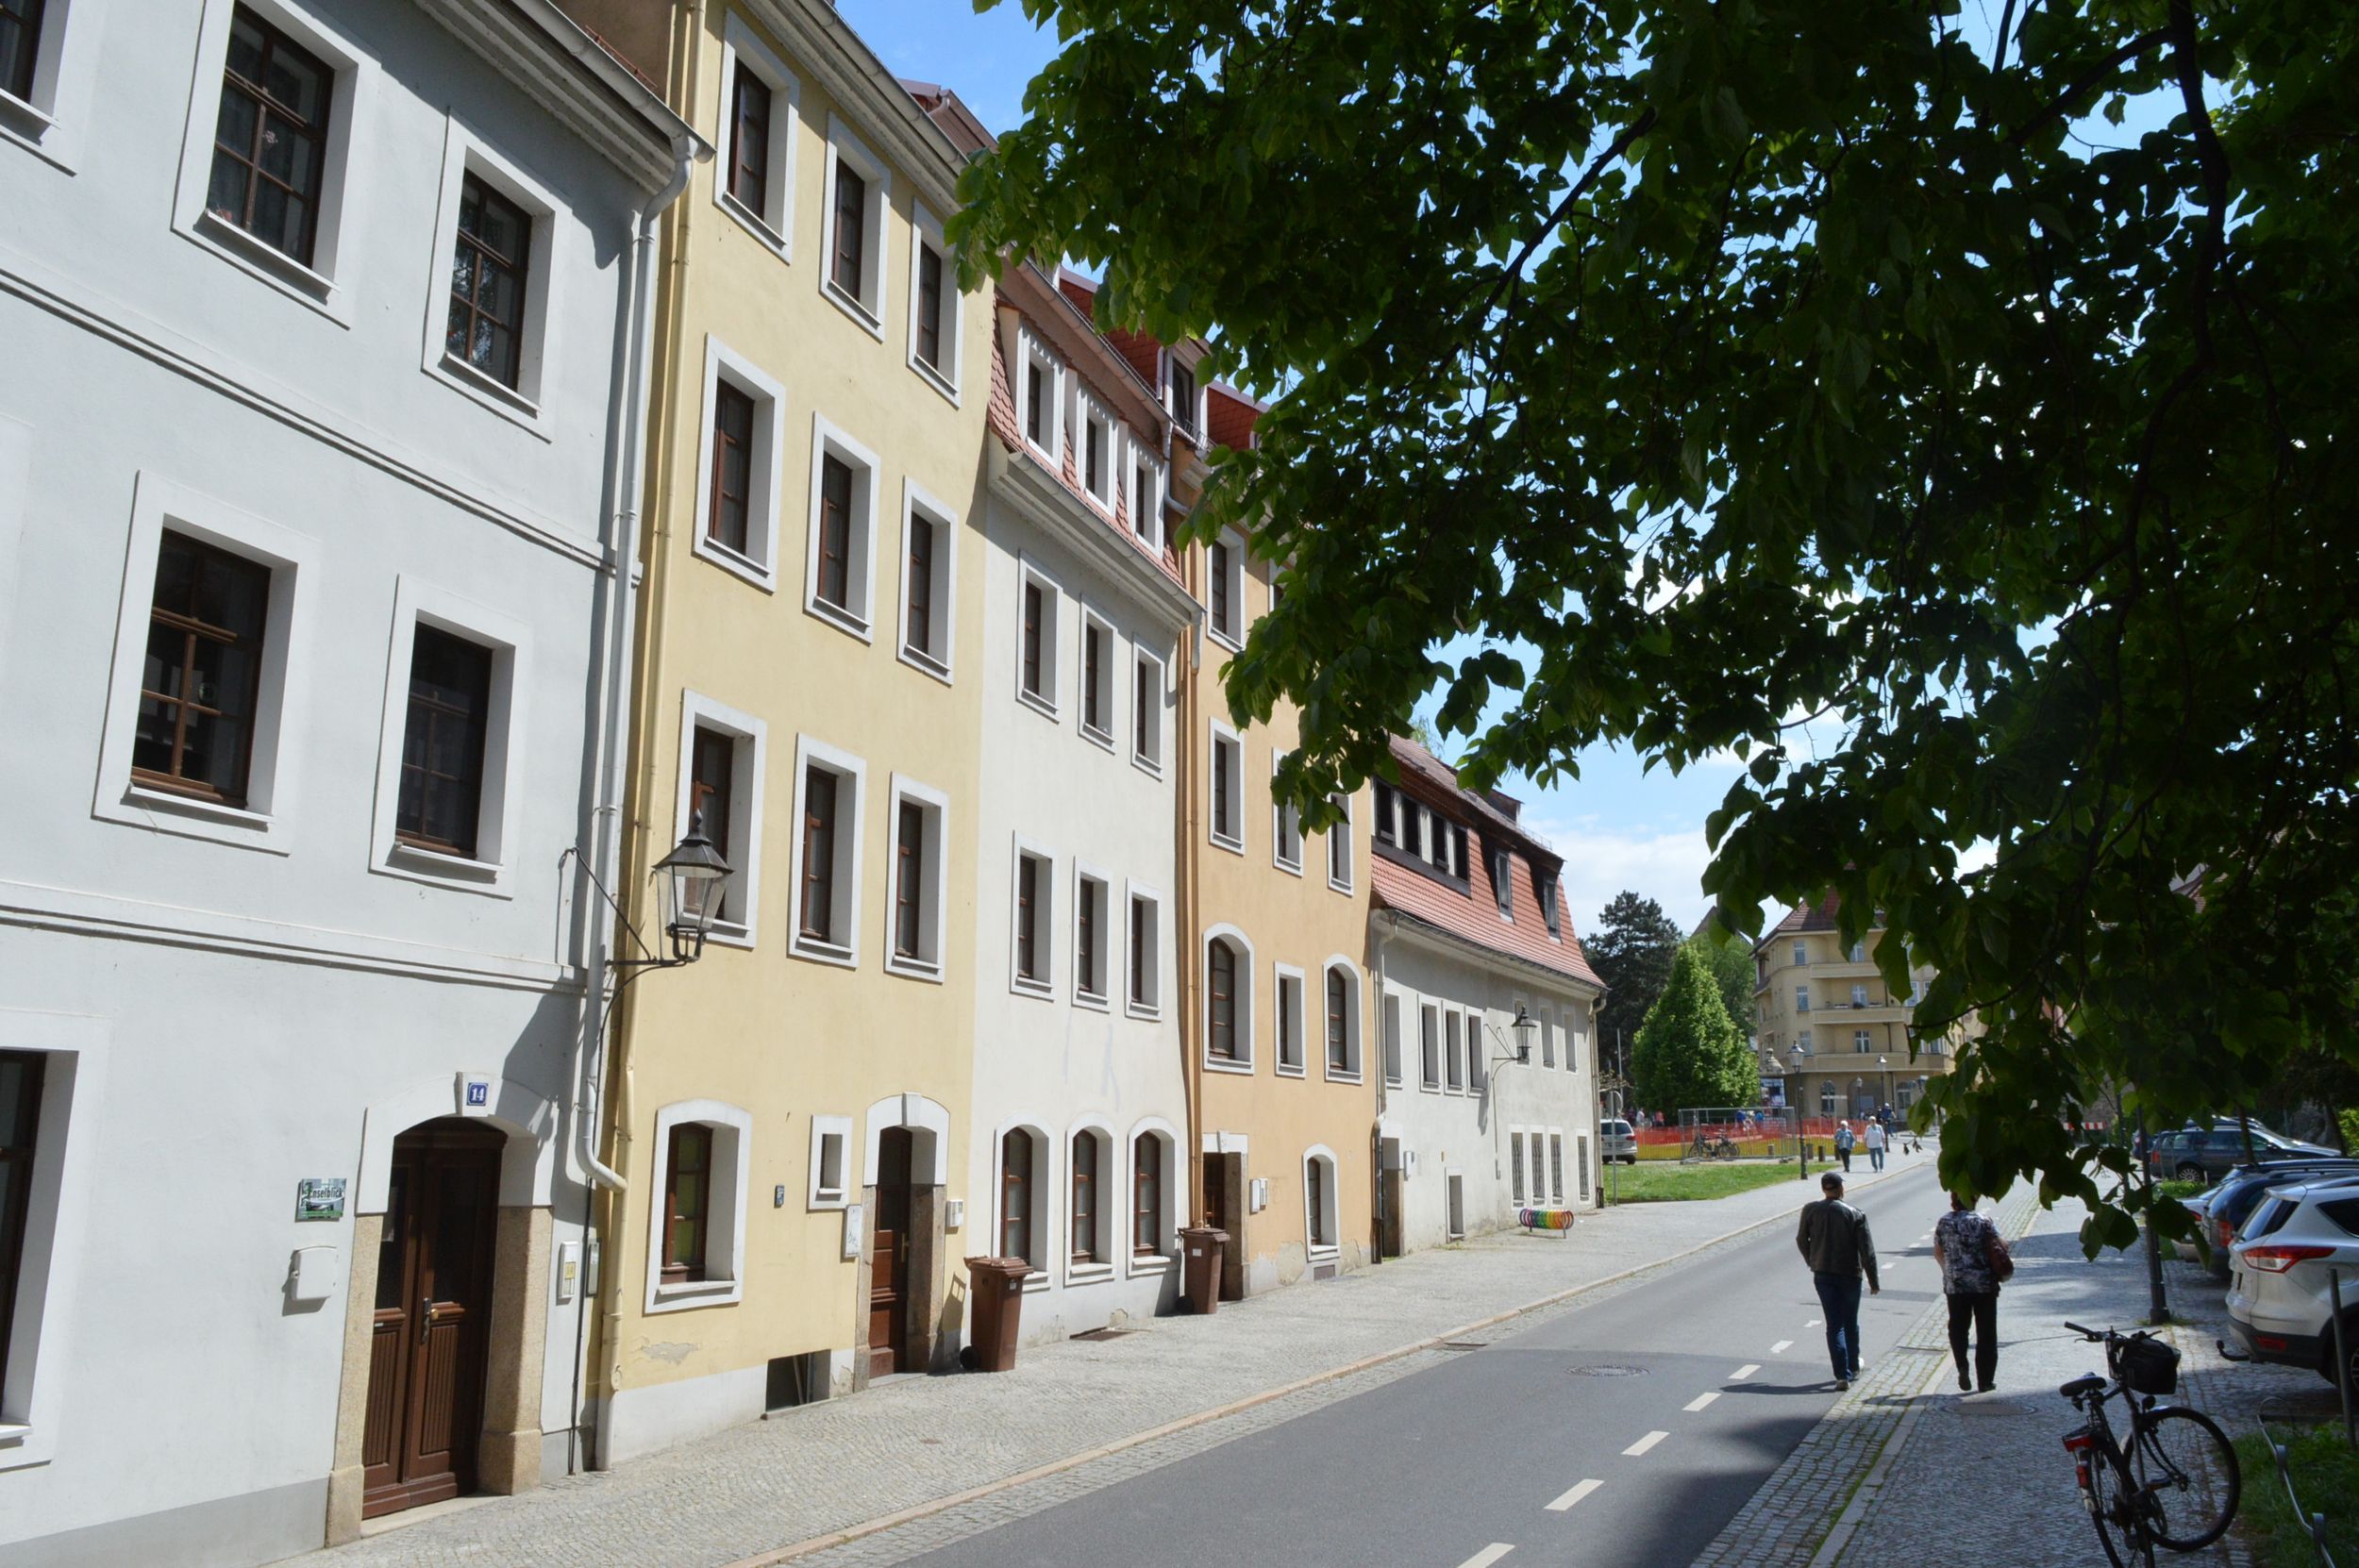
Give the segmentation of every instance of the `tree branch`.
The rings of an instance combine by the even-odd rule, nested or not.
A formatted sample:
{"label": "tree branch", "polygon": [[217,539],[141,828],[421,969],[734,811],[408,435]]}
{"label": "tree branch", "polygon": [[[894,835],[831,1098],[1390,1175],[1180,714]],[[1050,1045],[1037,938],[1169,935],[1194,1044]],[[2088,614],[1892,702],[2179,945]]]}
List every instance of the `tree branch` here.
{"label": "tree branch", "polygon": [[1539,245],[1561,224],[1572,206],[1592,188],[1606,168],[1625,154],[1631,145],[1651,128],[1658,116],[1651,106],[1625,127],[1611,145],[1599,153],[1571,188],[1559,199],[1537,232],[1524,243],[1493,288],[1479,315],[1485,320],[1500,302],[1501,294],[1520,281],[1522,271]]}
{"label": "tree branch", "polygon": [[2092,70],[2067,87],[2062,94],[2007,138],[2009,146],[2020,146],[2029,137],[2053,120],[2063,117],[2079,97],[2100,83],[2125,63],[2171,38],[2172,30],[2167,27],[2151,30],[2133,39],[2116,49]]}

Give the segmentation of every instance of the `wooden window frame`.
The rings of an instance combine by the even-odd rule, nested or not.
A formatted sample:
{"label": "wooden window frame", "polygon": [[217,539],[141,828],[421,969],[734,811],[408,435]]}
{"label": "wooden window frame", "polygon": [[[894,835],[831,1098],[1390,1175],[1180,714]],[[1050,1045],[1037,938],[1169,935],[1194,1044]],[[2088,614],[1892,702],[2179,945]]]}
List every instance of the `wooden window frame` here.
{"label": "wooden window frame", "polygon": [[1049,856],[1028,847],[1018,847],[1014,870],[1012,943],[1014,984],[1021,990],[1044,993],[1049,986],[1054,946],[1050,940],[1054,866]]}
{"label": "wooden window frame", "polygon": [[[542,218],[476,169],[462,170],[451,268],[451,285],[444,342],[445,356],[513,392],[521,391],[530,321],[531,259],[535,231]],[[519,225],[522,242],[513,256],[497,251],[481,236],[485,218],[502,210]],[[516,309],[513,320],[501,318],[484,305],[486,275],[511,280]],[[494,363],[484,363],[472,349],[476,332],[485,323],[508,335],[508,351]],[[458,288],[461,259],[472,254],[472,291],[462,294]],[[476,214],[476,230],[469,230],[470,209]]]}
{"label": "wooden window frame", "polygon": [[936,664],[944,662],[932,651],[934,641],[935,564],[942,525],[923,509],[912,507],[905,523],[906,535],[904,604],[905,615],[905,649]]}
{"label": "wooden window frame", "polygon": [[1112,882],[1102,876],[1078,867],[1075,882],[1076,947],[1074,986],[1077,999],[1101,1008],[1111,1001],[1107,942],[1112,896]]}
{"label": "wooden window frame", "polygon": [[[397,842],[432,852],[473,860],[478,852],[485,787],[489,773],[490,720],[496,680],[497,650],[472,638],[420,620],[414,625],[407,715],[402,734],[393,830]],[[470,711],[419,693],[420,652],[430,638],[468,651],[480,661],[480,688],[465,693],[478,698]],[[455,775],[444,776],[410,762],[410,735],[423,717],[430,726],[445,720],[464,726],[474,769],[472,780]],[[443,788],[460,787],[467,794],[466,827],[461,837],[440,840],[422,826],[432,817],[424,795],[436,787],[439,778]],[[418,809],[410,811],[411,775],[419,777]],[[431,736],[422,749],[431,755]]]}
{"label": "wooden window frame", "polygon": [[[667,1142],[664,1195],[665,1221],[660,1283],[665,1285],[700,1282],[708,1278],[709,1229],[712,1206],[715,1161],[714,1129],[709,1124],[684,1121],[672,1125]],[[701,1144],[701,1165],[687,1173],[703,1177],[702,1196],[693,1214],[682,1215],[678,1185],[685,1165],[683,1154],[689,1145]],[[689,1224],[691,1241],[686,1250],[678,1245],[677,1231],[681,1223]]]}
{"label": "wooden window frame", "polygon": [[[318,74],[323,87],[311,119],[270,95],[260,81],[242,76],[225,61],[206,178],[205,210],[244,235],[308,268],[314,264],[329,158],[328,138],[336,108],[339,76],[334,65],[259,11],[243,4],[234,8],[229,25],[232,50],[241,22],[262,35],[261,77],[267,79],[276,58],[283,51]],[[304,204],[304,223],[293,249],[254,227],[257,196],[266,182]],[[300,188],[267,173],[261,167],[266,136],[274,125],[310,146],[310,179]],[[243,150],[221,140],[233,92],[253,106],[252,137]],[[241,197],[235,213],[213,205],[212,189],[226,162],[243,171]]]}
{"label": "wooden window frame", "polygon": [[[740,557],[750,559],[760,433],[760,400],[725,375],[714,376],[709,508],[706,533],[707,541]],[[732,494],[726,484],[727,459],[732,447],[744,451],[744,490]],[[736,538],[730,538],[724,520],[730,502],[737,504]],[[742,411],[742,431],[730,416]]]}
{"label": "wooden window frame", "polygon": [[1280,965],[1275,974],[1273,1016],[1276,1026],[1274,1071],[1295,1076],[1306,1073],[1305,1043],[1307,1010],[1304,977],[1298,971]]}
{"label": "wooden window frame", "polygon": [[[813,760],[805,764],[801,807],[802,860],[796,909],[797,930],[804,939],[828,946],[846,946],[835,929],[837,861],[840,837],[843,776]],[[823,914],[824,924],[814,923],[814,909]]]}
{"label": "wooden window frame", "polygon": [[[734,59],[734,77],[730,85],[729,154],[727,192],[746,210],[768,223],[771,145],[771,137],[775,121],[777,91],[743,56]],[[759,159],[749,163],[747,157],[748,108],[755,100],[748,89],[759,95]]]}
{"label": "wooden window frame", "polygon": [[1153,1133],[1141,1133],[1132,1140],[1133,1213],[1132,1257],[1161,1257],[1162,1236],[1163,1144]]}
{"label": "wooden window frame", "polygon": [[[1036,1139],[1028,1129],[1014,1128],[1001,1138],[1000,1161],[1001,1168],[998,1239],[1001,1256],[1032,1260],[1030,1247],[1033,1238],[1032,1190],[1037,1161]],[[1023,1157],[1020,1162],[1013,1157],[1020,1148]]]}
{"label": "wooden window frame", "polygon": [[1101,1224],[1102,1151],[1097,1134],[1085,1130],[1075,1134],[1070,1144],[1069,1259],[1074,1263],[1092,1264],[1106,1260],[1098,1234]]}
{"label": "wooden window frame", "polygon": [[1307,1244],[1313,1249],[1330,1248],[1336,1244],[1334,1237],[1328,1229],[1326,1209],[1327,1191],[1330,1176],[1324,1158],[1314,1155],[1305,1159],[1304,1168]]}
{"label": "wooden window frame", "polygon": [[[182,639],[179,697],[147,690],[142,676],[139,695],[142,709],[149,700],[171,705],[176,709],[170,768],[159,770],[132,765],[131,778],[142,785],[243,809],[251,788],[254,735],[259,720],[262,675],[271,635],[272,567],[210,542],[169,527],[161,530],[149,599],[149,635],[142,645],[152,648],[158,631],[177,632]],[[161,586],[165,551],[186,551],[195,570],[217,563],[248,579],[258,615],[252,631],[203,622],[192,609],[166,609],[155,602]],[[185,776],[188,719],[192,709],[197,714],[236,719],[243,726],[232,788],[225,789]],[[248,651],[248,676],[241,696],[244,712],[236,715],[221,703],[210,706],[195,701],[195,657],[202,642]]]}
{"label": "wooden window frame", "polygon": [[904,797],[897,802],[895,814],[894,956],[911,961],[922,961],[925,931],[925,861],[926,809],[923,802]]}
{"label": "wooden window frame", "polygon": [[[734,850],[735,773],[739,737],[711,726],[696,724],[692,726],[690,767],[689,821],[692,827],[703,833],[721,859],[735,867]],[[737,890],[725,884],[721,905],[715,914],[716,921],[736,922],[742,913],[729,908]]]}
{"label": "wooden window frame", "polygon": [[[835,166],[829,217],[828,281],[839,293],[867,310],[872,310],[864,291],[868,261],[867,204],[870,197],[870,180],[838,150],[834,156]],[[844,280],[848,267],[850,282]]]}
{"label": "wooden window frame", "polygon": [[1236,977],[1242,965],[1241,955],[1225,937],[1213,937],[1207,947],[1207,1052],[1213,1059],[1230,1062],[1244,1062],[1238,1043],[1238,1012],[1241,1000]]}
{"label": "wooden window frame", "polygon": [[[8,79],[0,82],[0,91],[25,102],[31,102],[42,52],[45,0],[0,0],[0,31],[14,30],[18,43],[17,67]],[[0,1349],[5,1347],[7,1321],[0,1316]],[[25,8],[21,14],[11,7],[17,4]],[[5,1367],[5,1356],[0,1354],[0,1367]]]}
{"label": "wooden window frame", "polygon": [[851,558],[855,526],[853,513],[857,505],[859,477],[850,462],[834,452],[822,450],[817,486],[818,515],[815,545],[818,556],[814,594],[820,602],[845,615],[861,614],[849,603],[853,573]]}
{"label": "wooden window frame", "polygon": [[8,1200],[0,1206],[0,1376],[8,1366],[10,1331],[16,1313],[29,1218],[29,1202],[35,1163],[40,1151],[42,1110],[47,1067],[47,1052],[0,1051],[0,1063],[19,1063],[26,1077],[15,1126],[0,1126],[0,1165],[10,1169]]}
{"label": "wooden window frame", "polygon": [[939,375],[947,375],[942,361],[942,349],[947,323],[946,297],[945,287],[945,261],[941,250],[920,235],[915,242],[918,249],[915,264],[916,283],[913,292],[914,328],[915,340],[913,352],[919,362]]}
{"label": "wooden window frame", "polygon": [[1325,981],[1327,1068],[1329,1075],[1349,1075],[1356,1071],[1352,1050],[1351,1011],[1356,987],[1341,965],[1330,964],[1326,971]]}

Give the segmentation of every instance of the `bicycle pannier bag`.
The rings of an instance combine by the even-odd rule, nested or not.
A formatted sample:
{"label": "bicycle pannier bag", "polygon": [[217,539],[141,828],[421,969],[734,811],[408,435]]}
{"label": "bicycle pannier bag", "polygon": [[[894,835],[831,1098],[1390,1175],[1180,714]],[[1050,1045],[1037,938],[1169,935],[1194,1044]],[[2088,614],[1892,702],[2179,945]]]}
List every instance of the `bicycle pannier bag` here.
{"label": "bicycle pannier bag", "polygon": [[2016,1271],[2011,1253],[2003,1240],[1993,1226],[1986,1233],[1985,1247],[1986,1260],[1996,1282],[2003,1284],[2013,1279]]}
{"label": "bicycle pannier bag", "polygon": [[2138,1394],[2167,1395],[2175,1393],[2180,1356],[2174,1347],[2150,1336],[2137,1335],[2123,1343],[2116,1353],[2116,1373],[2122,1387]]}

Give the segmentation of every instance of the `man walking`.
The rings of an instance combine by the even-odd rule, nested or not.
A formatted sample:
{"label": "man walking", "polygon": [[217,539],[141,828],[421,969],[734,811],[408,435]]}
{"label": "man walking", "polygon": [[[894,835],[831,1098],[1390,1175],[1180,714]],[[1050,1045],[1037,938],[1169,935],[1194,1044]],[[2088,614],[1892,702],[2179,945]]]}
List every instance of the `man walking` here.
{"label": "man walking", "polygon": [[1883,1124],[1879,1121],[1869,1123],[1865,1135],[1865,1144],[1873,1171],[1883,1170],[1887,1143],[1887,1134]]}
{"label": "man walking", "polygon": [[[1958,1195],[1951,1194],[1951,1211],[1941,1218],[1935,1226],[1935,1246],[1948,1303],[1949,1339],[1961,1391],[1993,1391],[1998,1357],[1996,1320],[1999,1284],[1992,1258],[2005,1249],[1993,1223]],[[1973,1329],[1975,1380],[1968,1385],[1968,1324]]]}
{"label": "man walking", "polygon": [[1845,1184],[1840,1175],[1830,1171],[1821,1177],[1823,1198],[1802,1208],[1797,1238],[1798,1248],[1811,1270],[1823,1311],[1828,1349],[1837,1390],[1847,1390],[1861,1372],[1860,1326],[1861,1284],[1864,1274],[1868,1293],[1880,1293],[1877,1259],[1867,1219],[1862,1211],[1843,1201]]}
{"label": "man walking", "polygon": [[1834,1141],[1834,1146],[1844,1173],[1849,1171],[1852,1151],[1855,1145],[1855,1137],[1849,1121],[1839,1122]]}

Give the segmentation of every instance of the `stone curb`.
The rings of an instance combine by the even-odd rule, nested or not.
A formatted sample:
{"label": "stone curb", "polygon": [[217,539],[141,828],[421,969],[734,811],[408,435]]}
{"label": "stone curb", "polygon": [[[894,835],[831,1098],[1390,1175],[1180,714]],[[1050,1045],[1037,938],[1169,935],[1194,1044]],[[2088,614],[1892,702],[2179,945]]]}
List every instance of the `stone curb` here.
{"label": "stone curb", "polygon": [[[781,1547],[734,1560],[722,1568],[767,1568],[821,1551],[842,1546],[1003,1492],[1061,1474],[1139,1446],[1465,1337],[1694,1256],[1775,1224],[1789,1223],[1791,1215],[1781,1213],[1762,1218],[1681,1250],[1388,1350],[1379,1352],[1208,1410],[1197,1411],[1021,1472]],[[1902,1173],[1896,1167],[1881,1173],[1865,1173],[1872,1180],[1852,1182],[1853,1189],[1881,1182]]]}

